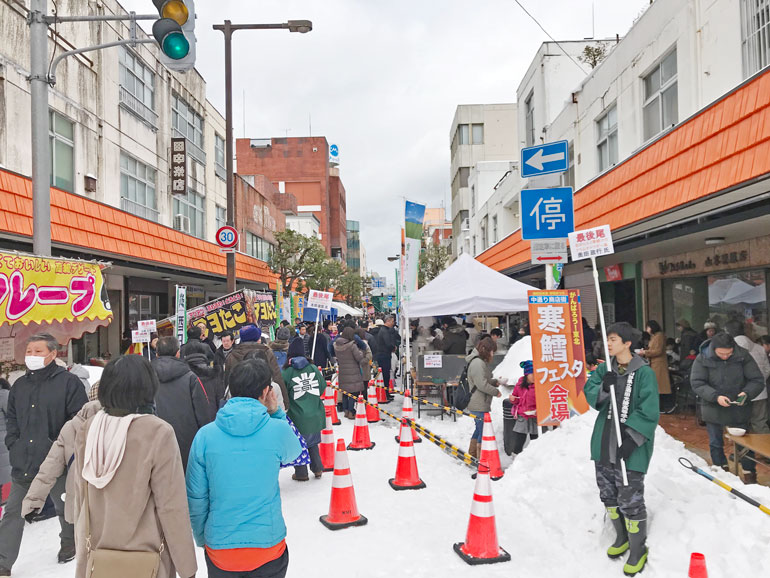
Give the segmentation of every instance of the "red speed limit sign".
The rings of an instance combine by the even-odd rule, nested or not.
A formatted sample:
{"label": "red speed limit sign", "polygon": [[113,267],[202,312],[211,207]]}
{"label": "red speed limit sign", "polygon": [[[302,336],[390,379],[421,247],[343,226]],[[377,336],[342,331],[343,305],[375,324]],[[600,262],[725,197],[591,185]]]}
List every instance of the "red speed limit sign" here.
{"label": "red speed limit sign", "polygon": [[216,239],[219,246],[223,248],[232,248],[238,245],[238,232],[234,227],[226,225],[217,230]]}

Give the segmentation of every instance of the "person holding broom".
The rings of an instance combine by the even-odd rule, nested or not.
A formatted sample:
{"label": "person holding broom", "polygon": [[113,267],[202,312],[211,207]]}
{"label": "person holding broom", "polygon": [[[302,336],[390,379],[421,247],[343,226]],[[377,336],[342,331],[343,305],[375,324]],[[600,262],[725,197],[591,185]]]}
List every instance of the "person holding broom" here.
{"label": "person holding broom", "polygon": [[[644,479],[653,451],[654,434],[659,420],[659,404],[658,385],[654,372],[644,359],[632,352],[641,334],[629,324],[624,322],[611,325],[607,330],[606,342],[610,359],[609,371],[606,363],[601,363],[586,384],[584,390],[588,403],[599,411],[594,427],[591,443],[591,458],[595,462],[596,478],[601,500],[604,504],[616,533],[616,539],[607,552],[610,558],[618,558],[629,550],[629,555],[623,569],[626,575],[634,576],[644,569],[649,554],[646,546],[647,528],[647,516],[644,497]],[[620,420],[621,437],[618,441],[614,420]],[[627,484],[623,480],[622,462],[627,474]],[[611,395],[614,390],[616,404],[611,404]],[[617,407],[618,415],[613,415],[613,407]]]}

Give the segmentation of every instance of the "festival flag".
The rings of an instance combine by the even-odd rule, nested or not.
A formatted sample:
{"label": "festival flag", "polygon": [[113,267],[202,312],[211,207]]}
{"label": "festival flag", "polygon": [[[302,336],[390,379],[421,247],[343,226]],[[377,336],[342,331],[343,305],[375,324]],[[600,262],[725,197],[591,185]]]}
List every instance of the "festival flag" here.
{"label": "festival flag", "polygon": [[405,214],[404,243],[404,298],[408,299],[409,294],[417,290],[417,283],[419,263],[419,257],[421,248],[423,229],[423,223],[426,206],[406,201]]}

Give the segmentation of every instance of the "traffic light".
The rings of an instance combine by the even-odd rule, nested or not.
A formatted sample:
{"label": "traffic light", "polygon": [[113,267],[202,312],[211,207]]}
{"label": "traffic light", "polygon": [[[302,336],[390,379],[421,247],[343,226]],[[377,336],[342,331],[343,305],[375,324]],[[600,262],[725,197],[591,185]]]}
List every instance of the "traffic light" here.
{"label": "traffic light", "polygon": [[152,0],[161,18],[153,23],[152,32],[161,50],[160,60],[169,69],[182,72],[192,69],[195,65],[195,9],[193,0]]}

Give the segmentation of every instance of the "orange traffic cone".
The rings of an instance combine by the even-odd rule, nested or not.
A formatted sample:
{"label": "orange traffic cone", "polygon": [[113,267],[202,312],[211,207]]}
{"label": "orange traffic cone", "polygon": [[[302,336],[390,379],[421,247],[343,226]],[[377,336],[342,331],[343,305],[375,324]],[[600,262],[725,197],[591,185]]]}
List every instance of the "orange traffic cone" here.
{"label": "orange traffic cone", "polygon": [[[334,405],[336,406],[338,403],[338,392],[336,389],[332,389],[333,393]],[[326,380],[327,388],[331,386],[332,386],[332,381]],[[339,424],[335,424],[333,425],[337,425]]]}
{"label": "orange traffic cone", "polygon": [[401,430],[400,436],[401,440],[399,450],[397,466],[395,478],[389,480],[389,483],[394,490],[399,490],[418,489],[425,488],[426,484],[421,480],[419,476],[413,442],[411,441],[409,433],[411,429],[408,419],[402,419]]}
{"label": "orange traffic cone", "polygon": [[388,397],[388,396],[383,379],[381,370],[379,370],[376,381],[377,403],[390,403],[391,400]]}
{"label": "orange traffic cone", "polygon": [[334,461],[335,457],[334,452],[334,437],[331,418],[327,410],[326,417],[326,424],[325,428],[321,433],[321,441],[319,445],[319,451],[323,467],[323,471],[334,471]]}
{"label": "orange traffic cone", "polygon": [[[406,390],[404,394],[404,399],[402,411],[402,418],[405,418],[411,421],[413,420],[413,410],[412,403],[411,394],[410,390]],[[415,429],[410,427],[412,438],[413,443],[421,443],[423,438],[420,438]],[[396,442],[400,442],[400,436],[396,435],[395,438]]]}
{"label": "orange traffic cone", "polygon": [[368,425],[366,418],[366,412],[364,408],[363,396],[359,395],[357,404],[353,435],[353,441],[348,445],[348,449],[355,451],[373,448],[376,444],[370,440]]}
{"label": "orange traffic cone", "polygon": [[395,393],[394,379],[393,381],[392,377],[389,381],[388,388],[389,393],[391,394]]}
{"label": "orange traffic cone", "polygon": [[376,389],[374,385],[373,381],[369,381],[367,396],[368,405],[366,405],[366,418],[369,423],[375,423],[380,421],[380,416],[378,408],[376,407],[377,399]]}
{"label": "orange traffic cone", "polygon": [[692,553],[691,558],[688,575],[688,578],[708,578],[708,573],[704,554],[698,553]]}
{"label": "orange traffic cone", "polygon": [[368,522],[367,518],[360,514],[357,507],[348,458],[345,448],[344,439],[338,439],[334,463],[334,472],[329,511],[329,515],[319,517],[320,522],[332,531],[352,526],[359,526],[364,525]]}
{"label": "orange traffic cone", "polygon": [[337,413],[336,405],[334,401],[334,394],[332,388],[328,385],[322,398],[325,408],[326,414],[330,416],[332,421],[332,425],[340,425],[341,423]]}
{"label": "orange traffic cone", "polygon": [[453,548],[460,557],[470,565],[487,564],[510,561],[511,555],[500,547],[497,538],[488,465],[483,460],[480,464],[475,486],[474,494],[465,542],[454,544]]}
{"label": "orange traffic cone", "polygon": [[504,473],[501,467],[498,447],[497,446],[491,419],[490,413],[485,413],[484,420],[480,458],[480,462],[486,462],[489,467],[489,473],[492,480],[498,480],[502,478]]}

